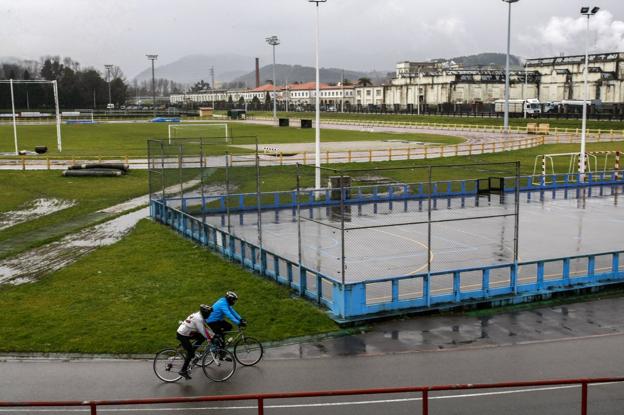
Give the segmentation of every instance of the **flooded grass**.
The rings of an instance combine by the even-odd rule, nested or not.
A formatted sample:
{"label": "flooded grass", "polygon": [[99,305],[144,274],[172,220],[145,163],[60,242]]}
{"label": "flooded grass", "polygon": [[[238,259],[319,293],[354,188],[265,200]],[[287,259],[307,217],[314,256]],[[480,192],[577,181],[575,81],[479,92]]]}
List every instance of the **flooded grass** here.
{"label": "flooded grass", "polygon": [[179,320],[197,309],[200,303],[212,303],[227,290],[236,290],[240,297],[236,310],[249,321],[249,334],[267,341],[335,331],[337,327],[321,310],[306,301],[292,297],[288,289],[250,273],[149,220],[142,220],[128,236],[118,243],[98,249],[74,263],[49,275],[35,283],[0,287],[0,312],[4,317],[0,325],[0,352],[151,353],[165,346],[176,344],[175,333]]}
{"label": "flooded grass", "polygon": [[76,201],[70,200],[50,199],[40,198],[26,204],[20,209],[14,211],[4,212],[0,213],[0,231],[13,226],[39,217],[48,215],[58,211],[66,209],[75,205]]}
{"label": "flooded grass", "polygon": [[132,171],[128,175],[116,178],[72,178],[62,177],[58,171],[0,171],[0,192],[3,196],[0,200],[0,217],[6,217],[26,206],[32,205],[34,201],[43,199],[47,200],[72,201],[73,205],[45,214],[30,215],[28,219],[0,230],[0,258],[4,258],[57,239],[67,234],[99,222],[113,215],[109,213],[98,213],[98,211],[146,194],[147,190],[147,171]]}

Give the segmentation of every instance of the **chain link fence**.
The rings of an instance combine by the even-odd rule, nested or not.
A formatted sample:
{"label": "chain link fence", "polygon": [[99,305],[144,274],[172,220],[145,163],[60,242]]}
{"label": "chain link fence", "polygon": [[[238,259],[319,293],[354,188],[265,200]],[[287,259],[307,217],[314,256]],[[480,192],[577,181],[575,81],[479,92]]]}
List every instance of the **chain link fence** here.
{"label": "chain link fence", "polygon": [[[300,165],[298,169],[298,222],[301,264],[332,276],[345,283],[374,279],[423,274],[444,270],[513,262],[518,261],[519,167],[519,163],[491,163],[447,166],[412,166],[397,168],[366,170],[341,170]],[[321,191],[310,190],[310,185],[319,171],[325,188]],[[456,180],[468,176],[471,180]]]}

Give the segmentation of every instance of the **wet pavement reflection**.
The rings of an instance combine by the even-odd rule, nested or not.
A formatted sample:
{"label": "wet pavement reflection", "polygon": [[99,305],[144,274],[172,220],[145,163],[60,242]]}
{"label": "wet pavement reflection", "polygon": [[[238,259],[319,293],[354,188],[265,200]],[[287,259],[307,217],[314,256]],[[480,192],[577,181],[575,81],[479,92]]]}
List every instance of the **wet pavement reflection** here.
{"label": "wet pavement reflection", "polygon": [[400,353],[407,352],[451,350],[461,348],[493,347],[546,341],[567,340],[597,336],[604,336],[624,333],[624,297],[594,300],[588,302],[551,306],[538,307],[534,309],[478,315],[468,314],[420,316],[376,323],[368,326],[366,332],[351,335],[270,348],[265,356],[270,359],[309,358]]}

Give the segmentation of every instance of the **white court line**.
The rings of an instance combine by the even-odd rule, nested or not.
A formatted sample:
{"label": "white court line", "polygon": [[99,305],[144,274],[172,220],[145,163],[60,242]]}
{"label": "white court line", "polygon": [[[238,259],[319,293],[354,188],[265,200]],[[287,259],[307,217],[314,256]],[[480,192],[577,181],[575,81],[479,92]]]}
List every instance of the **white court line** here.
{"label": "white court line", "polygon": [[[378,404],[384,404],[422,401],[421,397],[408,398],[358,401],[316,403],[304,404],[276,405],[265,405],[264,409],[286,409],[348,406]],[[571,389],[578,389],[581,385],[563,385],[559,386],[555,386],[521,389],[516,389],[503,391],[437,396],[429,396],[429,400],[441,400],[470,398],[508,395],[549,391]],[[207,411],[244,410],[257,409],[257,405],[241,406],[219,407],[179,407],[157,408],[116,408],[108,409],[103,405],[98,407],[98,412],[144,412],[148,411],[152,412],[175,411]],[[16,409],[0,408],[0,412],[89,412],[90,408],[80,409]],[[598,386],[613,385],[622,383],[624,382],[589,383],[589,387]]]}

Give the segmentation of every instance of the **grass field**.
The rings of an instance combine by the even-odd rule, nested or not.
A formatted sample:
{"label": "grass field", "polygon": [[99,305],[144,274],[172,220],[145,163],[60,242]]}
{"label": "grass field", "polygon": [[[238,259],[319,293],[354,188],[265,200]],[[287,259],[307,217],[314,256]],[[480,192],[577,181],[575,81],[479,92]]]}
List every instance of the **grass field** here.
{"label": "grass field", "polygon": [[198,309],[200,303],[213,303],[228,290],[236,290],[240,298],[237,310],[249,323],[248,333],[265,341],[336,331],[337,327],[324,313],[311,303],[291,296],[288,289],[251,274],[157,224],[144,219],[126,239],[114,245],[102,248],[72,265],[48,276],[36,283],[13,287],[0,287],[0,311],[4,317],[0,325],[0,352],[152,353],[163,347],[176,345],[175,333],[179,321]]}
{"label": "grass field", "polygon": [[[168,124],[156,123],[126,123],[122,124],[62,125],[63,143],[63,150],[62,154],[57,151],[55,126],[18,126],[18,139],[19,149],[34,150],[35,146],[48,146],[48,155],[52,157],[91,156],[124,157],[145,157],[147,153],[147,140],[151,138],[168,139]],[[256,135],[261,143],[285,143],[314,142],[314,129],[285,128],[241,123],[229,123],[230,134],[236,144],[253,144]],[[393,139],[401,138],[406,140],[447,144],[455,144],[465,141],[457,137],[427,134],[401,134],[358,131],[330,130],[323,130],[321,141],[363,141]],[[0,125],[0,152],[14,152],[13,133],[11,125]],[[206,151],[212,155],[224,154],[226,150],[233,153],[249,152],[235,147],[229,147],[223,146],[210,146]],[[213,130],[208,133],[213,137],[220,133]],[[197,129],[192,133],[197,136]]]}
{"label": "grass field", "polygon": [[[145,220],[126,239],[88,255],[69,267],[49,275],[36,283],[13,287],[0,287],[0,313],[7,317],[0,324],[0,352],[30,352],[146,353],[174,343],[177,321],[195,309],[200,303],[213,301],[227,289],[234,289],[242,295],[239,310],[251,323],[249,332],[265,340],[276,340],[297,336],[332,332],[338,327],[311,303],[292,297],[288,289],[253,275],[192,243],[165,227]],[[78,200],[79,204],[74,208],[15,227],[12,238],[6,235],[7,230],[0,232],[1,243],[11,243],[41,227],[50,231],[66,228],[66,224],[87,216],[96,208],[110,205],[146,191],[146,174],[134,172],[122,179],[95,179],[66,181],[55,172],[0,172],[0,191],[7,195],[0,205],[0,211],[12,210],[41,195]],[[549,145],[525,150],[476,156],[430,160],[343,164],[334,167],[366,169],[373,173],[378,168],[437,164],[449,167],[436,170],[436,180],[474,177],[475,172],[468,168],[453,168],[452,164],[509,161],[521,161],[522,173],[531,174],[535,155],[546,153],[576,151],[578,145]],[[294,166],[262,168],[262,191],[294,189]],[[255,191],[254,170],[241,167],[231,174],[241,192]],[[425,179],[423,170],[407,169],[381,173],[406,182]],[[624,148],[624,142],[588,144],[589,151]],[[223,183],[223,172],[221,168],[209,177],[212,182]],[[136,315],[144,316],[137,322]]]}
{"label": "grass field", "polygon": [[[335,119],[354,120],[390,121],[401,122],[428,123],[453,124],[484,125],[499,126],[503,125],[503,117],[466,117],[423,115],[379,114],[335,113],[322,112],[321,118],[327,120]],[[581,119],[562,119],[518,118],[512,117],[510,120],[510,126],[526,126],[527,123],[548,123],[552,128],[556,127],[561,128],[581,128]],[[624,122],[616,121],[600,121],[588,120],[587,124],[587,128],[594,129],[615,129],[620,130],[624,129]],[[311,112],[283,112],[278,114],[278,117],[291,118],[314,118],[315,114]],[[250,112],[249,116],[257,116],[272,117],[272,112]]]}

